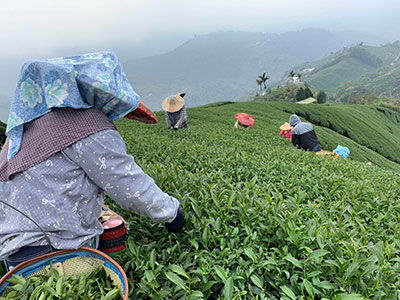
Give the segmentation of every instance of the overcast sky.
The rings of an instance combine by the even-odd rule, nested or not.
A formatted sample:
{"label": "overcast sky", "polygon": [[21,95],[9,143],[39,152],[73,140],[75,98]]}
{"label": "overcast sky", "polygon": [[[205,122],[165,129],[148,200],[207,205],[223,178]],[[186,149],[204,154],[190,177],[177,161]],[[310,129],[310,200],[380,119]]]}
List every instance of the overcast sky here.
{"label": "overcast sky", "polygon": [[0,119],[4,121],[8,113],[9,104],[23,60],[76,54],[101,50],[111,50],[116,52],[122,61],[130,59],[169,51],[195,35],[225,30],[278,33],[289,31],[298,31],[305,28],[312,27],[327,29],[332,31],[353,30],[368,32],[391,41],[400,39],[400,0],[218,0],[0,0]]}

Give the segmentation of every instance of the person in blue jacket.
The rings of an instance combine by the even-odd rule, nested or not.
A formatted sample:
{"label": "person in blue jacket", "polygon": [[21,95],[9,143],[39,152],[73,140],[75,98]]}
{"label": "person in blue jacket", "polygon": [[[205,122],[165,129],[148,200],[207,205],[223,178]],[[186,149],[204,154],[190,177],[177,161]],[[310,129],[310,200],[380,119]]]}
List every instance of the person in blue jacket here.
{"label": "person in blue jacket", "polygon": [[292,144],[297,147],[303,149],[307,151],[317,152],[321,150],[321,146],[313,127],[310,123],[306,123],[301,121],[299,117],[295,114],[290,116],[289,123],[293,127],[292,132]]}

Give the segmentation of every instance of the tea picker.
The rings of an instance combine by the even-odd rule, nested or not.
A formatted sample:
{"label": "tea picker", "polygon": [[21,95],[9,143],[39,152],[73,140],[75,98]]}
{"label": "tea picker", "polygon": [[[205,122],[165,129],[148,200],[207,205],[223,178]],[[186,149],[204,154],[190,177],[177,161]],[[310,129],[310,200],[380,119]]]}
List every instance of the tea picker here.
{"label": "tea picker", "polygon": [[245,113],[239,113],[235,115],[235,119],[237,120],[234,125],[236,129],[241,127],[244,128],[254,127],[255,123],[253,116]]}
{"label": "tea picker", "polygon": [[[134,211],[157,222],[165,223],[169,232],[179,231],[184,226],[184,219],[178,200],[161,191],[152,178],[145,174],[126,151],[126,146],[113,122],[125,117],[147,123],[157,123],[156,117],[140,100],[127,79],[115,54],[108,52],[101,52],[53,59],[28,61],[23,65],[11,107],[6,133],[7,139],[0,155],[0,199],[24,213],[23,215],[0,203],[0,260],[9,260],[11,268],[26,260],[50,252],[50,245],[57,250],[75,250],[85,246],[98,245],[99,237],[104,230],[98,219],[101,214],[105,191],[122,209]],[[31,220],[35,220],[48,237],[48,241]],[[132,124],[132,134],[141,129]]]}
{"label": "tea picker", "polygon": [[162,107],[165,112],[166,123],[168,128],[175,130],[180,129],[189,129],[188,115],[187,114],[185,104],[183,97],[187,94],[185,93],[180,93],[175,95],[171,95],[165,98],[162,103]]}
{"label": "tea picker", "polygon": [[310,123],[302,122],[296,114],[292,114],[289,119],[289,123],[293,128],[291,133],[292,135],[292,143],[295,147],[312,152],[316,152],[321,150],[321,146],[318,139],[313,127]]}
{"label": "tea picker", "polygon": [[293,127],[288,123],[286,122],[280,126],[280,135],[286,138],[291,140],[292,138],[292,131]]}

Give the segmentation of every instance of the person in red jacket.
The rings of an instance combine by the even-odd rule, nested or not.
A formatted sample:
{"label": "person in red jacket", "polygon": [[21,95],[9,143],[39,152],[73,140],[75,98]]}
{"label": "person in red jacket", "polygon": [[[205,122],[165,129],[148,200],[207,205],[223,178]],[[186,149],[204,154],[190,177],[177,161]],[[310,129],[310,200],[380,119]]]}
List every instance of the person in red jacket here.
{"label": "person in red jacket", "polygon": [[291,140],[292,138],[292,128],[289,123],[285,122],[287,123],[284,123],[284,124],[280,126],[281,132],[280,130],[280,135],[285,137],[286,138]]}

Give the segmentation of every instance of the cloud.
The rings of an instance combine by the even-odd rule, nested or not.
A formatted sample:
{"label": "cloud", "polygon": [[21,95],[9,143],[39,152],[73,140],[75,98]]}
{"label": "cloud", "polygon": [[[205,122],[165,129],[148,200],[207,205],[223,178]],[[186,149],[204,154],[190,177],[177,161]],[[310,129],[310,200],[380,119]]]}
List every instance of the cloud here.
{"label": "cloud", "polygon": [[280,32],[307,27],[322,27],[326,25],[339,29],[361,29],[374,30],[386,25],[391,19],[383,18],[385,22],[371,22],[387,15],[392,16],[394,21],[400,10],[397,0],[382,0],[378,2],[374,0],[305,0],[301,1],[287,0],[167,0],[132,0],[72,0],[68,1],[54,0],[1,0],[0,5],[0,39],[2,43],[0,55],[48,55],[55,49],[68,48],[90,48],[96,45],[108,46],[113,45],[124,45],[139,46],[167,36],[176,39],[184,40],[194,35],[222,30],[231,30]]}
{"label": "cloud", "polygon": [[0,0],[0,7],[0,73],[0,119],[8,109],[8,104],[12,96],[18,73],[23,61],[29,59],[62,56],[102,50],[111,50],[116,52],[122,61],[169,51],[195,35],[225,30],[279,33],[287,31],[296,31],[309,27],[316,27],[331,30],[354,30],[371,32],[392,39],[400,39],[399,23],[400,7],[397,0],[263,0],[93,0]]}

